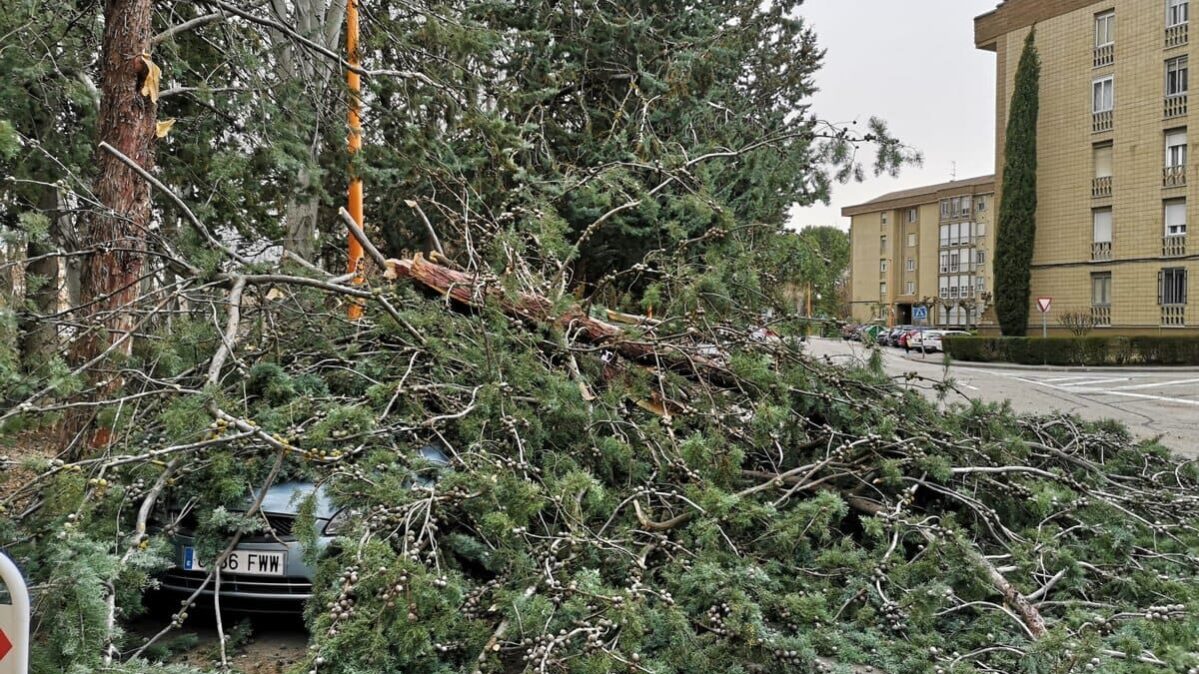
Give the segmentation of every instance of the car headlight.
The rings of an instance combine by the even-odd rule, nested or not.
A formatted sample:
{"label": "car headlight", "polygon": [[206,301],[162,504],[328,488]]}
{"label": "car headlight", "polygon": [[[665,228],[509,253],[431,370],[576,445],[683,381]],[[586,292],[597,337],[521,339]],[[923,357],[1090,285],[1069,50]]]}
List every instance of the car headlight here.
{"label": "car headlight", "polygon": [[346,531],[353,517],[356,513],[351,509],[347,508],[343,508],[331,517],[326,524],[323,530],[324,536],[338,536]]}

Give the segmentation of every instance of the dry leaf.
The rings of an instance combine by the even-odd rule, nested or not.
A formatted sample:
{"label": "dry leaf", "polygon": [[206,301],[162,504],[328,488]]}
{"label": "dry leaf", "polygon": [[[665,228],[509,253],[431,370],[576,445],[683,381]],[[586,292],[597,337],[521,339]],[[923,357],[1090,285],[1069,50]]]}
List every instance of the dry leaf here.
{"label": "dry leaf", "polygon": [[163,138],[167,136],[176,122],[175,118],[168,119],[156,122],[155,134],[157,138]]}
{"label": "dry leaf", "polygon": [[418,204],[417,203],[416,201],[408,199],[404,203],[410,208],[416,208]]}
{"label": "dry leaf", "polygon": [[150,98],[152,102],[157,103],[159,96],[159,91],[161,75],[161,69],[150,58],[149,53],[143,52],[141,58],[146,65],[148,71],[141,90],[141,94]]}

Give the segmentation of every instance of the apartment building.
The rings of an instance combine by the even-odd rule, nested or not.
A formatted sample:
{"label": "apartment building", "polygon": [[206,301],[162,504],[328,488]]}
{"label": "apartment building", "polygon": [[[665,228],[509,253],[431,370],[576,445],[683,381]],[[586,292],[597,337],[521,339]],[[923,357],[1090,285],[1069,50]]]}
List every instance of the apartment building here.
{"label": "apartment building", "polygon": [[1024,40],[1034,25],[1042,65],[1038,135],[1038,195],[1037,230],[1032,268],[1031,326],[1041,324],[1034,298],[1045,295],[1054,299],[1050,325],[1064,312],[1090,312],[1101,331],[1156,334],[1197,331],[1199,314],[1192,299],[1199,268],[1199,242],[1190,245],[1188,224],[1199,203],[1199,180],[1190,175],[1190,138],[1199,135],[1199,105],[1189,105],[1189,60],[1196,46],[1189,39],[1189,0],[1008,0],[975,20],[975,46],[997,54],[997,188],[1001,188],[1008,108]]}
{"label": "apartment building", "polygon": [[[996,205],[993,175],[886,194],[863,204],[844,208],[841,215],[851,218],[851,276],[852,318],[858,322],[881,321],[891,325],[921,324],[943,326],[977,326],[993,322],[993,312],[984,311],[993,285],[992,256],[995,233],[992,224]],[[927,310],[927,319],[915,318],[921,310]]]}

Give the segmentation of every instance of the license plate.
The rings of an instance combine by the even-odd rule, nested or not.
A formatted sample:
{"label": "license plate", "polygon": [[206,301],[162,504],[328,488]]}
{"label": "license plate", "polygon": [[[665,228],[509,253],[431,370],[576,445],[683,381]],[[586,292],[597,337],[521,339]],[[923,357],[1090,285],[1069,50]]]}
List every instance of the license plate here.
{"label": "license plate", "polygon": [[[253,550],[238,550],[231,551],[222,566],[222,573],[242,575],[273,576],[283,576],[285,572],[285,553]],[[184,571],[203,571],[207,570],[196,555],[193,547],[184,547],[183,566]]]}

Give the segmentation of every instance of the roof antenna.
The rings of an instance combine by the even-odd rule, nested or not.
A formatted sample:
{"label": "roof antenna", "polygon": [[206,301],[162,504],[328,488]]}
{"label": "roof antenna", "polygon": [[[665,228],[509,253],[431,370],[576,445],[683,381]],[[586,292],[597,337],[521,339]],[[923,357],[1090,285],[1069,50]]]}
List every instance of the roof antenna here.
{"label": "roof antenna", "polygon": [[952,165],[951,172],[951,182],[956,181],[957,165],[955,160],[950,164]]}

